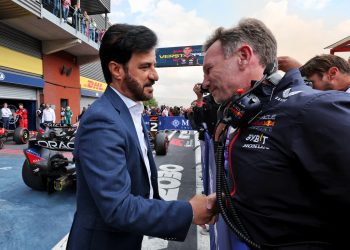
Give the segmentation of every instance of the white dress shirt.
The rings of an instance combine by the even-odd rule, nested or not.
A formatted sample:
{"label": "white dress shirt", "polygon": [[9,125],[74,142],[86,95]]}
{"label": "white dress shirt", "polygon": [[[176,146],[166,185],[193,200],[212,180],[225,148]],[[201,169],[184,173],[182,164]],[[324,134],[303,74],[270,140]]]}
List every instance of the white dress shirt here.
{"label": "white dress shirt", "polygon": [[46,122],[45,121],[49,122],[47,121],[52,121],[54,124],[56,119],[55,115],[55,111],[51,108],[47,109],[46,107],[43,111],[42,118],[42,123]]}
{"label": "white dress shirt", "polygon": [[129,110],[130,113],[137,133],[139,143],[140,143],[142,153],[143,157],[146,167],[150,186],[150,194],[149,198],[152,199],[154,193],[151,180],[151,172],[150,165],[147,153],[147,147],[142,126],[142,115],[144,107],[143,103],[141,102],[136,102],[127,97],[123,95],[118,91],[112,87],[111,87],[118,95],[123,101],[126,105]]}
{"label": "white dress shirt", "polygon": [[1,110],[2,117],[9,118],[12,114],[11,110],[8,108],[3,107]]}

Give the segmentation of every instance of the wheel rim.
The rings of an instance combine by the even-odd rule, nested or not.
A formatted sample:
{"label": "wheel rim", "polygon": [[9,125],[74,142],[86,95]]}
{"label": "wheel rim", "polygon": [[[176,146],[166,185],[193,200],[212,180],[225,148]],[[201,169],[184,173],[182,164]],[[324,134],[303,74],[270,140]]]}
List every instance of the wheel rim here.
{"label": "wheel rim", "polygon": [[29,138],[29,133],[26,129],[23,133],[22,140],[23,143],[27,143],[27,142]]}

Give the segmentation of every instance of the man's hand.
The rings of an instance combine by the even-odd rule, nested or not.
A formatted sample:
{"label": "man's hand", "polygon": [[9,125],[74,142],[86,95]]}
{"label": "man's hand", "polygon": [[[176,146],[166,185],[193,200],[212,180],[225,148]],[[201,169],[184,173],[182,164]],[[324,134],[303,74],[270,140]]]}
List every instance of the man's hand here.
{"label": "man's hand", "polygon": [[197,101],[202,101],[203,97],[203,94],[201,90],[201,85],[200,83],[196,83],[193,88],[193,90],[197,96]]}
{"label": "man's hand", "polygon": [[202,195],[196,195],[189,201],[192,207],[193,213],[193,219],[192,223],[198,225],[208,224],[210,222],[214,223],[215,221],[215,216],[217,213],[217,208],[215,204],[216,202],[216,194],[208,196]]}
{"label": "man's hand", "polygon": [[303,65],[300,63],[295,59],[291,57],[287,56],[281,56],[279,57],[278,58],[278,69],[283,71],[286,72],[293,68],[297,68],[297,69],[301,67]]}

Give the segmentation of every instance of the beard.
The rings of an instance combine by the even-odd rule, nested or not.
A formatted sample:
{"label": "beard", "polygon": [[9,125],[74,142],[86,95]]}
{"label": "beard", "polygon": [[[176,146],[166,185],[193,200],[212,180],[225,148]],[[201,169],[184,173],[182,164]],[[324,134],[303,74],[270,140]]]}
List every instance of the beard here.
{"label": "beard", "polygon": [[156,82],[154,81],[149,81],[143,84],[144,85],[141,84],[131,76],[127,73],[124,81],[126,89],[128,89],[129,92],[133,94],[134,100],[141,101],[147,101],[153,98],[153,93],[147,94],[145,93],[145,89],[146,87],[150,87]]}

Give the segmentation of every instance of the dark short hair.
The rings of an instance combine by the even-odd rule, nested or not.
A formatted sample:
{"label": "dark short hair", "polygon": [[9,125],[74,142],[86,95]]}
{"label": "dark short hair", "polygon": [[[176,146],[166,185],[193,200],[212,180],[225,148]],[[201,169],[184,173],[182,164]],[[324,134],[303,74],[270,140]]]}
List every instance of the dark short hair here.
{"label": "dark short hair", "polygon": [[303,65],[300,69],[302,76],[307,77],[307,78],[315,74],[316,74],[322,77],[324,73],[325,73],[332,67],[337,67],[341,73],[347,74],[350,75],[350,64],[344,59],[338,56],[330,54],[325,54],[321,55],[318,55],[312,58]]}
{"label": "dark short hair", "polygon": [[127,64],[132,56],[133,53],[139,53],[148,52],[152,49],[157,45],[157,37],[155,33],[147,27],[143,26],[132,25],[126,24],[114,24],[107,30],[103,37],[99,52],[103,73],[107,84],[110,84],[112,81],[112,77],[108,66],[111,61],[114,61],[127,67]]}

